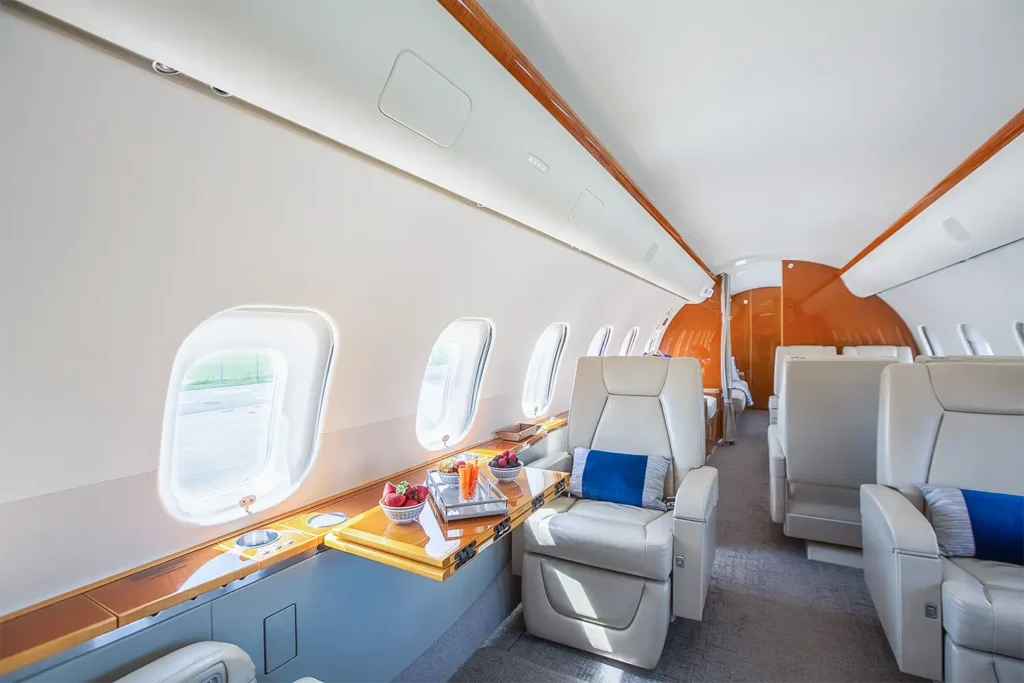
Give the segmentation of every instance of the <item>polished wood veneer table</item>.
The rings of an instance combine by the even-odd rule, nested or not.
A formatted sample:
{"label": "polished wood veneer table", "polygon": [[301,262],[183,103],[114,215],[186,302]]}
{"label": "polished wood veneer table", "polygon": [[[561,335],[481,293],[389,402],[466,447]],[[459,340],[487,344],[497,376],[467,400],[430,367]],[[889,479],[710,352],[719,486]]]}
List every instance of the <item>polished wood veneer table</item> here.
{"label": "polished wood veneer table", "polygon": [[526,467],[512,482],[498,482],[486,468],[490,455],[480,458],[481,476],[487,477],[508,499],[509,513],[446,523],[431,498],[416,522],[400,525],[390,521],[379,506],[374,507],[327,534],[324,540],[325,546],[441,581],[448,579],[470,560],[522,523],[529,514],[562,493],[568,486],[568,474]]}

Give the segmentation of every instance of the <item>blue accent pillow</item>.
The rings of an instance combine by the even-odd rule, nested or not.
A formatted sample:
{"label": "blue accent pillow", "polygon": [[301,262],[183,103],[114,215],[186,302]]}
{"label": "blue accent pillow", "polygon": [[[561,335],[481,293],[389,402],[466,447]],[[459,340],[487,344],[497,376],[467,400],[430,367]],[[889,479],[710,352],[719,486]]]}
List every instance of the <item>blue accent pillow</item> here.
{"label": "blue accent pillow", "polygon": [[667,457],[616,453],[577,447],[574,453],[569,485],[569,493],[581,498],[611,502],[663,511],[667,510],[663,498],[664,484],[670,462]]}
{"label": "blue accent pillow", "polygon": [[927,502],[929,513],[941,554],[948,557],[970,557],[1024,566],[1024,497],[1005,494],[949,487],[922,485],[921,488]]}

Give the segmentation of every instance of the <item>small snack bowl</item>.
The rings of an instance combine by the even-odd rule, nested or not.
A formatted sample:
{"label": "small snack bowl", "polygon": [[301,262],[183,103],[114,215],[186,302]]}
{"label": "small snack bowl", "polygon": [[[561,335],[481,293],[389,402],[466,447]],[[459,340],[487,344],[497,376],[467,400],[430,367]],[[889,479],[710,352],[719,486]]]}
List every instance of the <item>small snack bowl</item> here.
{"label": "small snack bowl", "polygon": [[518,467],[512,468],[504,468],[488,466],[488,468],[492,475],[498,480],[502,482],[507,482],[515,480],[524,467],[520,464]]}
{"label": "small snack bowl", "polygon": [[459,476],[458,472],[451,474],[442,472],[438,469],[438,475],[442,482],[448,485],[459,485]]}
{"label": "small snack bowl", "polygon": [[426,499],[415,506],[401,507],[390,507],[384,504],[384,499],[380,498],[379,504],[385,515],[391,521],[396,524],[409,524],[417,521],[426,504]]}
{"label": "small snack bowl", "polygon": [[[458,466],[459,460],[453,457],[441,461],[438,465],[437,469],[437,473],[442,482],[448,485],[459,485],[459,470]],[[446,473],[445,469],[453,469],[454,471]]]}

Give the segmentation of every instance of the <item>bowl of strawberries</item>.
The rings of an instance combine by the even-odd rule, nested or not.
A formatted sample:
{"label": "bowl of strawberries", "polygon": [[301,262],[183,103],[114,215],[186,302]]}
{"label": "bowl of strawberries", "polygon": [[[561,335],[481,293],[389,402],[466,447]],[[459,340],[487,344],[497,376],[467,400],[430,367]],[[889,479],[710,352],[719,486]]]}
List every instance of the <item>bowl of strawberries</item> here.
{"label": "bowl of strawberries", "polygon": [[514,480],[519,474],[522,468],[522,464],[515,454],[507,450],[493,459],[488,463],[488,467],[493,476],[500,482],[508,482]]}
{"label": "bowl of strawberries", "polygon": [[407,524],[417,521],[427,501],[429,492],[426,486],[420,485],[413,485],[406,481],[401,481],[396,485],[389,481],[385,485],[380,504],[381,508],[388,519],[397,524]]}

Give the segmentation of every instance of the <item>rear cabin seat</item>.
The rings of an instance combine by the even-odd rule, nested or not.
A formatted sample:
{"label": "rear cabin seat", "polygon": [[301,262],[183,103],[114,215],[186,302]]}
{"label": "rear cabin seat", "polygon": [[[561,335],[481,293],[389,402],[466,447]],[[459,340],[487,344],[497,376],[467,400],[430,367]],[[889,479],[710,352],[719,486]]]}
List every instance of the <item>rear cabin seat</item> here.
{"label": "rear cabin seat", "polygon": [[[162,657],[119,679],[114,683],[208,683],[213,680],[219,683],[257,683],[255,664],[247,653],[236,645],[212,641],[204,641],[187,646]],[[322,683],[315,678],[304,677],[294,683]]]}
{"label": "rear cabin seat", "polygon": [[772,521],[783,524],[786,536],[861,548],[860,485],[876,481],[877,428],[881,377],[885,368],[898,362],[895,358],[820,357],[787,359],[776,425],[769,426],[770,504]]}
{"label": "rear cabin seat", "polygon": [[932,356],[920,355],[915,358],[915,363],[921,364],[951,362],[992,363],[1024,363],[1024,356],[995,356],[973,355],[943,356]]}
{"label": "rear cabin seat", "polygon": [[781,392],[782,382],[786,358],[795,357],[837,356],[836,348],[832,346],[780,346],[776,348],[774,370],[774,393],[769,399],[769,410],[770,424],[776,424],[777,420],[779,396]]}
{"label": "rear cabin seat", "polygon": [[911,348],[907,346],[867,345],[863,346],[849,346],[843,347],[843,356],[870,357],[890,357],[895,358],[900,362],[907,363],[911,363],[914,359]]}

